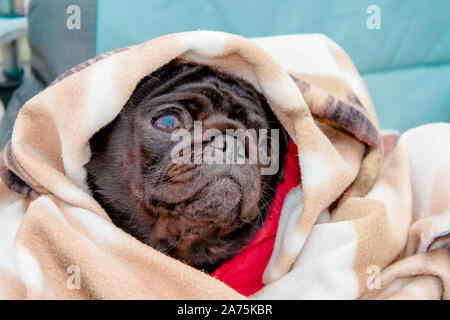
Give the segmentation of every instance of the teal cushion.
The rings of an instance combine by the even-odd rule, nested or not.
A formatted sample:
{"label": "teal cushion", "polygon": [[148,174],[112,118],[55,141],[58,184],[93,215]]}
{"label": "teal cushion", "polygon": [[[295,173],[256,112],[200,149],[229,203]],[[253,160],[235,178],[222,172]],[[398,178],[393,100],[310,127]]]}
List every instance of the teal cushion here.
{"label": "teal cushion", "polygon": [[[450,121],[448,90],[444,85],[450,81],[449,68],[438,66],[450,61],[450,0],[425,1],[421,0],[398,1],[388,0],[321,0],[244,0],[180,0],[176,1],[156,0],[97,0],[97,23],[96,50],[97,54],[119,47],[142,42],[167,33],[203,29],[224,31],[251,37],[299,33],[323,33],[341,45],[348,53],[366,80],[380,118],[382,127],[402,130],[430,121]],[[369,16],[366,12],[367,6],[378,5],[381,11],[381,29],[369,30],[365,24]],[[409,112],[399,117],[391,115],[399,110]],[[410,81],[414,78],[419,81],[422,74],[428,76],[420,82]],[[426,100],[428,107],[423,107]]]}
{"label": "teal cushion", "polygon": [[366,84],[370,92],[379,117],[380,124],[382,128],[390,128],[402,131],[427,123],[434,122],[450,122],[450,93],[449,89],[450,81],[450,63],[437,63],[435,64],[425,64],[418,66],[402,68],[370,73],[363,76]]}

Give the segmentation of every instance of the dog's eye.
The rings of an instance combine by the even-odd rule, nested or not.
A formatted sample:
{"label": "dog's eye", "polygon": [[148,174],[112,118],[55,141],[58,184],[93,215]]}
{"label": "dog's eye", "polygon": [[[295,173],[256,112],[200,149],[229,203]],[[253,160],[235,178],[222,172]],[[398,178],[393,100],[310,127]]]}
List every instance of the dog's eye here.
{"label": "dog's eye", "polygon": [[174,131],[177,129],[181,128],[182,124],[180,119],[178,115],[174,113],[166,113],[154,119],[153,124],[154,127],[158,129],[163,131],[170,132]]}

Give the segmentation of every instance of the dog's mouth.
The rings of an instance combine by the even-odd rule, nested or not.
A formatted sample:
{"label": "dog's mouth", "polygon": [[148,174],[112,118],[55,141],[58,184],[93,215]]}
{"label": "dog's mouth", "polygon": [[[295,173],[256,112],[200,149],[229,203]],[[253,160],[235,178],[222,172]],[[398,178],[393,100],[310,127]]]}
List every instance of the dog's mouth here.
{"label": "dog's mouth", "polygon": [[221,220],[228,220],[230,217],[238,215],[240,213],[242,198],[242,191],[240,186],[232,178],[226,177],[215,180],[206,185],[205,187],[198,191],[194,197],[194,200],[189,203],[186,207],[185,214],[192,215],[190,216],[200,215],[206,218],[209,218]]}
{"label": "dog's mouth", "polygon": [[[175,202],[160,200],[152,200],[151,206],[154,209],[150,211],[152,215],[166,215],[174,218],[181,216],[185,218],[191,218],[197,220],[201,220],[211,224],[217,224],[226,225],[232,223],[235,219],[241,215],[243,196],[243,190],[239,183],[233,177],[217,177],[198,190],[190,198]],[[191,187],[186,185],[185,188]]]}
{"label": "dog's mouth", "polygon": [[216,165],[181,165],[169,164],[158,185],[153,185],[147,189],[151,206],[149,214],[155,216],[166,215],[172,217],[178,217],[183,216],[190,219],[200,220],[205,222],[225,224],[232,223],[232,220],[237,218],[245,222],[249,222],[254,218],[260,196],[261,182],[257,166],[220,164]]}

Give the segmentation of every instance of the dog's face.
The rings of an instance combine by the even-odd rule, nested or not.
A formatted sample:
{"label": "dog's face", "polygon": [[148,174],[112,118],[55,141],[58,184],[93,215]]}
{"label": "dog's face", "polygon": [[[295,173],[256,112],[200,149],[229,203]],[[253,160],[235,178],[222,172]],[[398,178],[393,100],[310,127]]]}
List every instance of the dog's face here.
{"label": "dog's face", "polygon": [[[273,199],[277,183],[283,170],[283,164],[287,141],[285,133],[263,97],[250,84],[215,71],[205,66],[189,64],[174,60],[141,81],[117,118],[91,139],[92,158],[86,166],[88,173],[88,182],[94,196],[108,213],[115,224],[141,241],[197,268],[210,271],[233,256],[249,242],[257,229],[261,226],[268,208]],[[281,133],[266,144],[260,144],[261,129],[266,129],[270,141],[271,128]],[[261,170],[269,165],[261,162],[263,158],[270,159],[270,166],[278,169],[273,174],[263,175]],[[256,161],[251,162],[249,152],[256,150],[257,154]],[[229,130],[249,134],[231,136]],[[245,161],[236,161],[238,155]],[[257,148],[251,148],[256,143]]]}

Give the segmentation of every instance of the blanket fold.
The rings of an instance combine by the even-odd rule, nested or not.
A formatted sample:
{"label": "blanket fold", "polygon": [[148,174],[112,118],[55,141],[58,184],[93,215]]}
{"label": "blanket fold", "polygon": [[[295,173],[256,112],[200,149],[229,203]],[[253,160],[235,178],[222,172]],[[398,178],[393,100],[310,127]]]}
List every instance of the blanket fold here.
{"label": "blanket fold", "polygon": [[286,193],[271,226],[276,233],[259,276],[264,286],[248,298],[261,299],[362,299],[409,298],[448,299],[450,295],[450,197],[447,188],[450,182],[450,124],[433,124],[414,129],[402,135],[390,132],[380,132],[374,108],[366,88],[351,60],[337,44],[322,35],[298,35],[248,39],[221,32],[198,31],[167,35],[142,44],[109,52],[72,69],[56,80],[51,86],[28,101],[18,115],[10,142],[1,153],[0,178],[0,298],[61,299],[239,299],[246,298],[222,281],[171,258],[145,245],[114,226],[107,214],[91,195],[86,183],[85,165],[90,159],[89,139],[118,115],[140,80],[174,59],[206,65],[249,82],[263,95],[297,147],[301,182]]}

